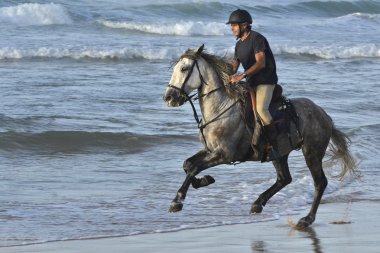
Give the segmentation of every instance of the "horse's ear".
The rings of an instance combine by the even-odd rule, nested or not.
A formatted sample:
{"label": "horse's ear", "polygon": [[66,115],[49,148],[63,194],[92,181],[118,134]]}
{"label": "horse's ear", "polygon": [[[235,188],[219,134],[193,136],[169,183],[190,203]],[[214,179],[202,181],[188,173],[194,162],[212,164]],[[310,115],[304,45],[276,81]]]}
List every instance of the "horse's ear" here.
{"label": "horse's ear", "polygon": [[204,49],[204,44],[202,44],[198,49],[196,53],[198,55],[200,55]]}

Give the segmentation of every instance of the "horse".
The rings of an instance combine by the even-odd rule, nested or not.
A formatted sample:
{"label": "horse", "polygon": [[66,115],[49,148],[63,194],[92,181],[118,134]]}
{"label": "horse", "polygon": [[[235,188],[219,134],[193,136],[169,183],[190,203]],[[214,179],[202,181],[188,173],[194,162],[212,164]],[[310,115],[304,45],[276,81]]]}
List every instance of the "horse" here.
{"label": "horse", "polygon": [[[214,55],[204,52],[204,45],[196,49],[188,49],[173,66],[173,73],[162,98],[168,107],[179,107],[189,101],[192,105],[195,117],[198,122],[200,131],[200,140],[203,144],[204,148],[183,162],[183,166],[186,176],[184,181],[170,205],[169,212],[177,212],[182,210],[184,200],[191,184],[194,188],[204,187],[216,182],[212,176],[208,175],[199,178],[195,176],[207,169],[219,165],[237,162],[258,161],[253,159],[251,142],[253,133],[247,127],[241,113],[241,105],[238,101],[239,99],[229,94],[229,77],[232,71],[232,63],[224,57]],[[338,176],[342,178],[348,172],[358,176],[358,170],[356,162],[349,149],[350,138],[335,127],[332,119],[323,109],[307,98],[293,98],[292,102],[299,119],[299,130],[303,140],[301,148],[307,165],[311,173],[314,183],[314,197],[309,213],[298,221],[297,226],[302,227],[308,227],[315,221],[317,210],[328,181],[323,171],[322,162],[330,143],[332,159],[342,161],[342,169]],[[273,162],[277,175],[277,180],[272,186],[258,196],[251,206],[250,214],[260,214],[269,199],[292,181],[287,159],[291,150]],[[190,95],[193,90],[198,90],[199,105],[203,117],[199,120]]]}

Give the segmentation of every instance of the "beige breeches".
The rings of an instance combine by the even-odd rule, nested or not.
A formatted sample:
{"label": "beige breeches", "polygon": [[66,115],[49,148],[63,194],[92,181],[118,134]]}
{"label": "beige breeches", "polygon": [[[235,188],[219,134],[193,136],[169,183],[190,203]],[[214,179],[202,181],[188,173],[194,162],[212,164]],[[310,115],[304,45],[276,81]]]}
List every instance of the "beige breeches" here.
{"label": "beige breeches", "polygon": [[276,85],[271,85],[261,84],[263,85],[259,85],[255,88],[256,94],[256,108],[257,112],[262,120],[263,125],[267,125],[271,123],[272,119],[272,117],[269,111],[269,107],[272,97],[275,86]]}

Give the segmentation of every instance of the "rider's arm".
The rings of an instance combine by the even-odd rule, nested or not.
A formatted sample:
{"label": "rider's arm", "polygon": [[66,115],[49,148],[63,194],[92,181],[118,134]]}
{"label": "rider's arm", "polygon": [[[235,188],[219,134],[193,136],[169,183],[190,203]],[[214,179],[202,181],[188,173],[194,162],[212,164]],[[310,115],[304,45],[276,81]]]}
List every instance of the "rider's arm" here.
{"label": "rider's arm", "polygon": [[232,64],[233,69],[232,74],[236,74],[237,71],[240,65],[240,61],[238,59],[234,59],[233,63]]}
{"label": "rider's arm", "polygon": [[240,81],[246,77],[246,75],[251,76],[255,75],[257,73],[264,68],[266,63],[265,60],[265,53],[261,51],[255,53],[256,63],[243,73],[242,74],[231,77],[231,81],[232,83],[236,83]]}
{"label": "rider's arm", "polygon": [[240,77],[240,75],[235,75],[240,65],[240,61],[237,59],[235,59],[232,64],[232,75],[230,77],[230,82],[234,84],[239,82],[239,81],[243,79],[244,78],[239,79]]}

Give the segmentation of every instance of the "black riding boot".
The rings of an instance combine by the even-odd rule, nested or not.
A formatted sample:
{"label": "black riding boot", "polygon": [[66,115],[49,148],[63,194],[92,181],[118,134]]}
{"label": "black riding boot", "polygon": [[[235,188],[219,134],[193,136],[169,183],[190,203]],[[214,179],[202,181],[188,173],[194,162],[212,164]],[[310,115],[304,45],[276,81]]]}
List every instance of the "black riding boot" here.
{"label": "black riding boot", "polygon": [[268,141],[271,146],[271,150],[268,155],[267,158],[263,158],[267,161],[271,161],[280,159],[281,157],[278,151],[277,139],[276,141],[276,139],[278,134],[276,126],[274,122],[272,122],[268,125],[263,126],[263,131]]}

